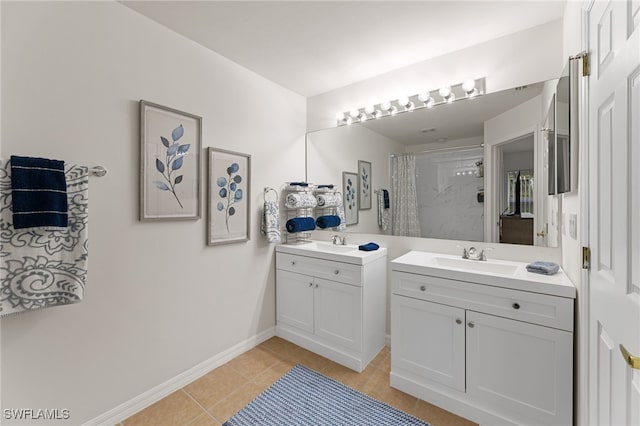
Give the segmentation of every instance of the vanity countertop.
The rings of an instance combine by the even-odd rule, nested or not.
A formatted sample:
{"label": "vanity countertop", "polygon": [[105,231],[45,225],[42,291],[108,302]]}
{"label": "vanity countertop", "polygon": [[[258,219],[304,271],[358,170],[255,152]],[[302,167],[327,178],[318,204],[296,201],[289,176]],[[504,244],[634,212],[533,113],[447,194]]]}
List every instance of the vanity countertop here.
{"label": "vanity countertop", "polygon": [[455,280],[471,282],[488,285],[570,298],[576,298],[576,288],[561,268],[555,275],[546,275],[527,272],[526,267],[527,263],[512,261],[492,259],[481,261],[462,259],[461,256],[421,251],[411,251],[391,261],[391,270],[395,271],[426,275]]}
{"label": "vanity countertop", "polygon": [[387,255],[387,249],[382,247],[373,251],[363,251],[359,250],[358,245],[335,245],[330,242],[318,241],[310,241],[296,244],[281,244],[276,246],[276,251],[278,252],[311,257],[327,260],[360,265],[364,265]]}

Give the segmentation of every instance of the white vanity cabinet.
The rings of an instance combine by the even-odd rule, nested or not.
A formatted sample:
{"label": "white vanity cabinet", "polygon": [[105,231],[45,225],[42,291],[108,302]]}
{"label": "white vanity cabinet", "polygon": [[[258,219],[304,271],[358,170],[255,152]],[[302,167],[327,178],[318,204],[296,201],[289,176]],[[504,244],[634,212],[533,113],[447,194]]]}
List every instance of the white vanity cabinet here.
{"label": "white vanity cabinet", "polygon": [[[489,425],[507,424],[528,425],[571,425],[573,408],[573,297],[565,277],[531,277],[529,273],[513,273],[511,281],[485,273],[480,275],[466,271],[453,271],[459,279],[452,279],[450,267],[441,273],[435,268],[422,268],[410,257],[392,260],[391,332],[392,342],[391,385],[406,392],[479,423]],[[541,281],[546,293],[527,291],[526,279]],[[553,288],[554,280],[562,282],[555,292]],[[530,288],[539,289],[533,281]]]}
{"label": "white vanity cabinet", "polygon": [[365,252],[358,252],[356,246],[351,253],[344,246],[323,248],[337,251],[327,253],[304,248],[304,244],[294,246],[279,246],[276,250],[276,335],[359,372],[363,370],[385,344],[386,310],[386,250],[367,256]]}

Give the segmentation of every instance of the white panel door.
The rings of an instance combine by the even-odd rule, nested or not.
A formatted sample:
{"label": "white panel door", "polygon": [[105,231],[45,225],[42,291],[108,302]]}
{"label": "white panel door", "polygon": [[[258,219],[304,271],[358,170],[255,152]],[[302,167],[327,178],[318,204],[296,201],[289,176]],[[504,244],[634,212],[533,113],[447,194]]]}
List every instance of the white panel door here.
{"label": "white panel door", "polygon": [[391,333],[393,341],[392,354],[392,362],[393,368],[400,368],[423,378],[434,381],[464,392],[465,388],[465,331],[464,327],[465,313],[464,309],[396,295],[392,295],[391,324],[392,328]]}
{"label": "white panel door", "polygon": [[620,348],[623,344],[633,355],[640,356],[640,116],[640,58],[639,1],[595,1],[587,7],[588,39],[592,70],[589,80],[588,134],[589,178],[589,243],[592,253],[589,277],[589,423],[601,425],[638,425],[640,420],[640,370],[630,368],[622,357]]}
{"label": "white panel door", "polygon": [[523,425],[571,425],[573,408],[572,387],[573,334],[569,332],[470,311],[466,311],[466,337],[467,393],[484,406],[490,407]]}
{"label": "white panel door", "polygon": [[277,324],[292,326],[313,334],[313,319],[314,309],[313,298],[314,294],[313,281],[313,277],[281,270],[277,270],[276,286],[277,304]]}
{"label": "white panel door", "polygon": [[315,335],[332,343],[351,349],[360,350],[362,341],[362,288],[357,286],[321,279],[315,277],[315,294],[314,298],[315,322]]}

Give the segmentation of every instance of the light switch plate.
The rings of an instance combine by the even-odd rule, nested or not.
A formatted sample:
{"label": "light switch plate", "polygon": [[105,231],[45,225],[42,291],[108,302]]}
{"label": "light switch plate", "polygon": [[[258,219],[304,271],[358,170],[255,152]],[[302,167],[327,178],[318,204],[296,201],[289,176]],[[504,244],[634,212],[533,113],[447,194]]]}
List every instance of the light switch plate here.
{"label": "light switch plate", "polygon": [[577,214],[573,213],[572,212],[569,216],[569,233],[571,238],[576,239],[577,239]]}

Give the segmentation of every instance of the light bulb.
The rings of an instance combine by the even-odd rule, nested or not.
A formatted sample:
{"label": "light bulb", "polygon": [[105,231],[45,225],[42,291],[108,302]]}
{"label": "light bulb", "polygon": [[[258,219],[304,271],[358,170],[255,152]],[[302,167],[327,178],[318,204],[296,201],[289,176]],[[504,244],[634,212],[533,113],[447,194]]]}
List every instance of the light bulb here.
{"label": "light bulb", "polygon": [[409,97],[405,96],[401,97],[398,100],[399,105],[404,107],[408,107],[408,106],[410,102]]}
{"label": "light bulb", "polygon": [[350,117],[355,119],[356,118],[358,117],[360,113],[359,112],[358,110],[351,110],[349,113]]}
{"label": "light bulb", "polygon": [[367,105],[364,110],[366,114],[372,114],[376,111],[375,110],[373,105]]}
{"label": "light bulb", "polygon": [[390,110],[392,106],[390,101],[384,101],[380,106],[383,111],[388,111]]}
{"label": "light bulb", "polygon": [[445,86],[439,89],[439,94],[445,101],[449,101],[449,99],[452,95],[451,88],[450,86]]}
{"label": "light bulb", "polygon": [[340,122],[343,121],[344,121],[345,117],[344,113],[342,112],[340,112],[336,114],[336,120]]}
{"label": "light bulb", "polygon": [[422,102],[426,104],[431,98],[429,94],[429,92],[425,92],[418,94],[418,99]]}
{"label": "light bulb", "polygon": [[369,117],[367,115],[365,112],[362,112],[360,115],[360,121],[363,122],[367,121]]}
{"label": "light bulb", "polygon": [[382,111],[380,110],[376,110],[374,114],[374,117],[377,119],[381,118],[383,115]]}
{"label": "light bulb", "polygon": [[410,101],[406,107],[407,111],[409,111],[409,112],[414,110],[415,109],[415,105],[414,103]]}
{"label": "light bulb", "polygon": [[348,125],[351,125],[353,122],[353,118],[350,116],[349,116],[346,121],[347,126]]}
{"label": "light bulb", "polygon": [[469,95],[473,92],[475,91],[475,81],[471,79],[466,79],[468,80],[464,80],[462,84],[462,88],[467,95]]}

